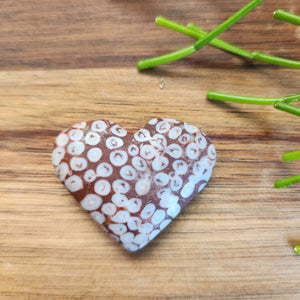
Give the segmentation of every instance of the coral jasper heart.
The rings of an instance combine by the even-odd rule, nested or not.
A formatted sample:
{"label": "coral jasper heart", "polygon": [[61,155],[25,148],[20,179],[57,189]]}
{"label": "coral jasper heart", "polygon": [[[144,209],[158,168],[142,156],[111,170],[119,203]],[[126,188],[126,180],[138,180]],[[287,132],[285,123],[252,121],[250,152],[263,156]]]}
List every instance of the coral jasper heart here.
{"label": "coral jasper heart", "polygon": [[136,251],[142,248],[161,232],[179,213],[192,198],[203,189],[210,177],[215,164],[216,154],[214,146],[204,133],[194,126],[189,124],[171,119],[156,118],[150,121],[145,127],[134,133],[130,133],[115,123],[103,120],[84,122],[75,125],[63,131],[57,137],[52,155],[52,159],[56,173],[61,181],[97,223],[129,251]]}

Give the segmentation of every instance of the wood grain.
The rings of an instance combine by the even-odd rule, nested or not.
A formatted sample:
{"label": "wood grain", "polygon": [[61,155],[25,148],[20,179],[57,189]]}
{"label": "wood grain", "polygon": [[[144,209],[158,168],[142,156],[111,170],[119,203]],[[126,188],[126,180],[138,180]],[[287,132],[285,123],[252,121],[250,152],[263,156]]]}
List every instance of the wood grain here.
{"label": "wood grain", "polygon": [[[212,29],[241,7],[246,1],[171,1],[106,1],[102,0],[72,1],[17,1],[2,0],[0,7],[0,253],[0,299],[293,299],[300,299],[300,259],[293,254],[293,245],[300,242],[300,185],[278,190],[273,187],[274,180],[300,173],[300,162],[282,163],[281,156],[282,152],[299,150],[299,119],[271,108],[214,102],[206,100],[206,92],[210,89],[239,94],[270,97],[299,93],[300,71],[245,61],[208,46],[182,61],[152,70],[137,72],[135,65],[138,59],[167,52],[191,44],[191,39],[154,25],[155,15],[162,15],[184,24],[191,21],[208,30]],[[139,253],[129,254],[104,233],[79,206],[57,179],[51,162],[51,152],[55,136],[63,129],[80,121],[94,119],[111,119],[133,132],[155,116],[176,118],[197,125],[210,136],[217,149],[217,164],[212,178],[207,186],[153,242]],[[267,0],[221,37],[249,50],[259,50],[272,54],[300,60],[298,27],[272,19],[272,13],[277,7],[300,14],[298,1]],[[162,77],[165,83],[164,89],[158,88]]]}

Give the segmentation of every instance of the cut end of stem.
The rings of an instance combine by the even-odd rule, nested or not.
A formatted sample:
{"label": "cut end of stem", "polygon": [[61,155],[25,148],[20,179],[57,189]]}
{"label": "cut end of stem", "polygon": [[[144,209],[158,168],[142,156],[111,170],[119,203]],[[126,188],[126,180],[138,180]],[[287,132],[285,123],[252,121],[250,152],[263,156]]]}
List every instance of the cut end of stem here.
{"label": "cut end of stem", "polygon": [[155,18],[155,22],[158,26],[160,24],[162,20],[164,20],[166,19],[161,16],[158,16]]}
{"label": "cut end of stem", "polygon": [[296,254],[298,254],[299,256],[300,252],[300,245],[296,245],[294,248],[295,255]]}
{"label": "cut end of stem", "polygon": [[300,174],[298,175],[293,176],[280,180],[276,181],[274,185],[277,188],[281,188],[289,186],[300,182]]}
{"label": "cut end of stem", "polygon": [[284,21],[300,26],[300,16],[298,16],[280,9],[278,9],[273,13],[273,17],[276,19]]}
{"label": "cut end of stem", "polygon": [[288,152],[283,154],[282,157],[283,161],[288,162],[300,159],[300,151],[295,151],[291,152]]}
{"label": "cut end of stem", "polygon": [[300,116],[300,108],[289,104],[282,101],[276,101],[273,105],[274,108],[297,116]]}
{"label": "cut end of stem", "polygon": [[146,60],[142,60],[137,63],[137,69],[140,70],[144,70],[152,67],[150,65],[149,67],[148,59],[144,59]]}

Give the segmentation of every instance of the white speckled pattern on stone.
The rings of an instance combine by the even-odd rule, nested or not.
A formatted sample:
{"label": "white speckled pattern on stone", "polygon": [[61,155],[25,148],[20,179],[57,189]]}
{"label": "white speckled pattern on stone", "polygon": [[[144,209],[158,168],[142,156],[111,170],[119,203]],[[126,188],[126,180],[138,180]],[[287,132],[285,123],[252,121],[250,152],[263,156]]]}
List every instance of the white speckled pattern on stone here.
{"label": "white speckled pattern on stone", "polygon": [[52,155],[52,161],[59,179],[80,203],[82,208],[89,213],[96,222],[127,250],[133,252],[142,248],[154,238],[173,220],[193,197],[202,190],[210,178],[216,159],[216,152],[214,146],[204,133],[195,126],[172,119],[154,118],[145,127],[132,134],[113,122],[103,120],[78,123],[60,133],[56,139],[55,145]]}

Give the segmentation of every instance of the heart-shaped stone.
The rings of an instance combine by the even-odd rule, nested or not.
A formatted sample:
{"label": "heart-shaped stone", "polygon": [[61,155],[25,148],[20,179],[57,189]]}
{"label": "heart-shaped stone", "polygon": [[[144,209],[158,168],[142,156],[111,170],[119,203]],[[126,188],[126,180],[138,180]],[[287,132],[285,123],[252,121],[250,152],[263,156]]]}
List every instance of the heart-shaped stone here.
{"label": "heart-shaped stone", "polygon": [[203,189],[210,177],[215,164],[216,154],[214,146],[204,133],[194,126],[189,124],[171,119],[154,118],[145,127],[134,133],[130,133],[115,123],[103,120],[84,122],[75,125],[63,131],[57,136],[52,156],[52,161],[59,179],[97,223],[129,251],[136,251],[142,248],[161,232],[179,213],[192,198]]}

